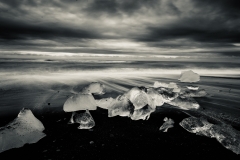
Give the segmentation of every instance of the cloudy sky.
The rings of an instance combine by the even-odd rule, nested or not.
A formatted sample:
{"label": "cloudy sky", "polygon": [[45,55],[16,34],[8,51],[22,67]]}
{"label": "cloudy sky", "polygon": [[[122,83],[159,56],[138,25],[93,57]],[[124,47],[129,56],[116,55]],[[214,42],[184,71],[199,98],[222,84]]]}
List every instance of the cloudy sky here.
{"label": "cloudy sky", "polygon": [[235,60],[240,56],[240,0],[0,0],[0,58],[17,57],[74,57],[78,56],[82,57],[86,56],[127,57],[133,57],[168,58],[173,59],[177,57],[188,58],[197,58],[201,57],[206,59],[229,58]]}

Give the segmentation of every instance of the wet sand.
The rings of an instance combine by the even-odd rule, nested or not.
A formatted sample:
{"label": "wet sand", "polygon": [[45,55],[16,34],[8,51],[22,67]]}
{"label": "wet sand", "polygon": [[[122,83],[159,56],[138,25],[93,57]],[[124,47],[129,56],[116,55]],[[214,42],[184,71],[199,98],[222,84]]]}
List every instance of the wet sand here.
{"label": "wet sand", "polygon": [[[125,117],[116,117],[108,118],[107,111],[99,108],[95,111],[90,111],[97,125],[91,130],[77,130],[78,124],[67,125],[71,115],[62,111],[63,104],[69,96],[80,91],[82,87],[92,81],[87,80],[78,83],[72,84],[63,83],[59,84],[40,84],[27,87],[20,85],[1,87],[0,94],[0,126],[5,125],[16,117],[21,108],[25,107],[31,109],[33,113],[44,125],[47,136],[35,144],[27,144],[23,147],[9,150],[0,154],[0,159],[7,159],[15,157],[29,159],[107,159],[158,158],[173,158],[177,155],[180,158],[194,158],[198,157],[207,158],[213,158],[226,156],[230,159],[239,159],[240,157],[231,151],[226,149],[215,139],[195,135],[184,130],[179,124],[182,119],[188,117],[190,113],[186,114],[168,105],[160,106],[156,112],[151,114],[150,119],[146,121],[141,120],[135,121]],[[239,98],[240,92],[240,88],[239,79],[234,78],[201,77],[201,81],[196,84],[208,92],[210,96],[203,98],[195,98],[201,106],[201,114],[218,119],[232,125],[239,130],[240,128],[240,102]],[[105,95],[94,97],[97,99],[105,97],[115,97],[134,86],[151,86],[157,80],[163,82],[176,82],[181,86],[187,85],[187,83],[181,83],[174,77],[159,78],[153,77],[141,77],[143,78],[114,79],[116,78],[106,79],[94,79],[93,81],[98,81],[106,85],[107,91]],[[160,132],[159,128],[163,123],[163,117],[170,117],[175,121],[174,128],[169,129],[167,133]]]}

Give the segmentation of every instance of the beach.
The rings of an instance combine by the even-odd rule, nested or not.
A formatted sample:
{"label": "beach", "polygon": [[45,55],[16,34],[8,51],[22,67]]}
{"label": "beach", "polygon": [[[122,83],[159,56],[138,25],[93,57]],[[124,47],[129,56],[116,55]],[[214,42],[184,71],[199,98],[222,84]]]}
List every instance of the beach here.
{"label": "beach", "polygon": [[[239,98],[240,92],[239,78],[229,78],[206,76],[202,76],[200,80],[196,85],[205,90],[209,94],[207,97],[195,98],[201,107],[198,113],[179,110],[175,107],[165,104],[157,108],[155,112],[151,114],[149,120],[141,120],[135,121],[125,117],[108,117],[108,111],[100,108],[94,111],[90,111],[96,124],[91,130],[83,130],[77,129],[78,124],[68,124],[71,114],[63,112],[63,105],[69,96],[76,94],[85,86],[93,81],[102,83],[106,88],[106,93],[102,95],[94,95],[94,99],[98,99],[110,97],[115,98],[135,86],[142,86],[151,87],[155,81],[170,83],[168,82],[175,82],[181,87],[188,85],[177,80],[178,75],[165,75],[165,77],[144,76],[135,78],[133,76],[120,78],[109,77],[92,79],[88,78],[84,81],[79,81],[79,83],[55,83],[47,84],[40,86],[41,83],[24,86],[15,84],[12,88],[1,87],[1,113],[0,111],[1,126],[5,125],[16,117],[18,113],[23,107],[31,109],[33,113],[43,124],[45,128],[44,133],[48,135],[35,144],[27,144],[20,148],[11,149],[0,154],[0,157],[6,158],[10,158],[17,154],[19,158],[34,159],[86,159],[90,158],[103,159],[113,159],[152,158],[172,158],[176,155],[183,158],[199,157],[208,158],[212,158],[226,156],[232,159],[239,159],[239,156],[224,147],[215,139],[197,135],[188,132],[182,128],[178,123],[191,115],[199,117],[204,116],[211,120],[223,121],[228,124],[232,125],[235,129],[239,130],[240,116]],[[164,117],[172,118],[175,122],[174,127],[169,129],[167,133],[159,131],[159,127],[163,124]]]}

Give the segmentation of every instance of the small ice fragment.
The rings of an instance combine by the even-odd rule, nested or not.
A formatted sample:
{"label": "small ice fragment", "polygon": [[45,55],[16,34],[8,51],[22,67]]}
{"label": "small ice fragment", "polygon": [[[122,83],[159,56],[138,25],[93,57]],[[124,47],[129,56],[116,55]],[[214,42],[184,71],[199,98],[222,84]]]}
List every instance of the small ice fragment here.
{"label": "small ice fragment", "polygon": [[8,150],[12,148],[18,148],[23,146],[24,144],[29,143],[29,144],[38,142],[41,139],[47,135],[41,131],[45,129],[43,125],[33,114],[30,109],[24,108],[23,108],[15,119],[11,122],[4,126],[0,128],[0,153],[4,151]]}
{"label": "small ice fragment", "polygon": [[178,88],[177,84],[173,82],[171,82],[169,83],[167,88]]}
{"label": "small ice fragment", "polygon": [[111,96],[110,98],[105,98],[98,100],[94,100],[96,101],[96,105],[101,108],[106,109],[110,108],[113,104],[115,102],[115,98],[114,100]]}
{"label": "small ice fragment", "polygon": [[209,123],[206,119],[200,118],[191,117],[183,119],[179,124],[183,127],[183,128],[192,133],[196,133],[197,135],[208,136],[206,137],[216,138],[219,143],[220,143],[226,148],[232,151],[237,154],[240,154],[240,132],[236,130],[231,126],[223,123],[221,124],[213,124]]}
{"label": "small ice fragment", "polygon": [[159,129],[160,131],[167,132],[169,128],[175,127],[174,126],[174,122],[170,117],[169,120],[166,116],[164,119],[164,121],[165,121],[161,127]]}
{"label": "small ice fragment", "polygon": [[127,98],[132,102],[135,108],[133,109],[137,110],[142,108],[146,105],[148,104],[148,97],[146,93],[142,90],[137,87],[135,87],[133,88],[126,93]]}
{"label": "small ice fragment", "polygon": [[64,104],[63,109],[66,112],[71,112],[81,110],[87,110],[85,109],[91,110],[95,110],[97,109],[97,105],[94,98],[91,94],[76,94],[78,95],[74,95],[68,98]]}
{"label": "small ice fragment", "polygon": [[93,82],[84,88],[83,89],[81,92],[83,94],[104,94],[104,85],[98,82]]}
{"label": "small ice fragment", "polygon": [[189,90],[198,90],[200,88],[197,86],[190,85],[186,86]]}
{"label": "small ice fragment", "polygon": [[174,88],[172,92],[178,93],[182,90],[180,88]]}
{"label": "small ice fragment", "polygon": [[167,120],[168,122],[168,118],[166,117],[162,120],[166,122]]}
{"label": "small ice fragment", "polygon": [[127,95],[121,95],[119,96],[115,99],[114,100],[112,104],[113,105],[108,108],[108,117],[113,117],[118,115],[121,116],[125,116],[130,117],[130,116],[132,113],[134,109],[134,106],[131,105],[130,102],[126,96]]}
{"label": "small ice fragment", "polygon": [[161,82],[155,81],[153,87],[156,88],[162,87],[167,88],[169,87],[169,84]]}
{"label": "small ice fragment", "polygon": [[181,82],[191,82],[189,83],[193,82],[197,82],[200,81],[200,76],[196,73],[192,72],[194,71],[188,70],[190,71],[182,71],[182,72],[179,79]]}
{"label": "small ice fragment", "polygon": [[204,89],[199,89],[201,90],[186,90],[181,92],[180,95],[182,97],[204,97],[208,94],[207,93]]}
{"label": "small ice fragment", "polygon": [[148,105],[146,105],[146,106],[140,109],[136,110],[135,109],[132,115],[131,114],[131,119],[134,120],[140,120],[140,119],[144,120],[148,120],[150,118],[150,114],[156,110],[152,108]]}
{"label": "small ice fragment", "polygon": [[192,98],[190,97],[178,97],[174,99],[171,101],[167,102],[165,102],[169,104],[177,107],[184,110],[197,109],[201,108],[200,107],[198,103]]}
{"label": "small ice fragment", "polygon": [[90,141],[90,144],[94,144],[94,141]]}
{"label": "small ice fragment", "polygon": [[88,110],[87,110],[83,113],[79,113],[73,112],[69,123],[78,123],[81,125],[77,128],[80,129],[90,129],[94,127],[95,126],[95,122],[93,118]]}

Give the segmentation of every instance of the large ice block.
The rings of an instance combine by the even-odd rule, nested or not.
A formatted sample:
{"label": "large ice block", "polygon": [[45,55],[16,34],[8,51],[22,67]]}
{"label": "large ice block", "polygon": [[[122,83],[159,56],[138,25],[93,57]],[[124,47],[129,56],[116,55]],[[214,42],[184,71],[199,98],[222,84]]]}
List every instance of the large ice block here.
{"label": "large ice block", "polygon": [[29,143],[29,144],[38,142],[41,139],[47,135],[41,131],[45,129],[43,125],[33,114],[30,109],[24,108],[23,108],[15,119],[11,122],[4,126],[0,128],[0,153],[4,151],[8,150],[12,148],[18,148],[23,146],[24,144]]}
{"label": "large ice block", "polygon": [[119,115],[119,116],[123,116],[126,117],[124,116],[130,117],[130,116],[133,112],[134,111],[134,107],[130,102],[126,96],[127,95],[121,95],[119,96],[113,101],[112,106],[108,108],[108,117],[113,117]]}
{"label": "large ice block", "polygon": [[97,105],[94,98],[91,94],[77,94],[72,96],[67,99],[63,106],[63,110],[66,112],[72,112],[80,110],[87,110],[85,109],[92,110],[96,110]]}
{"label": "large ice block", "polygon": [[137,110],[142,108],[148,104],[148,97],[146,93],[141,89],[137,87],[135,87],[131,89],[126,93],[127,98],[131,101],[131,102],[134,106],[134,109]]}
{"label": "large ice block", "polygon": [[192,133],[196,133],[197,135],[208,136],[206,137],[216,138],[218,142],[219,142],[226,148],[232,151],[237,154],[240,154],[240,132],[236,130],[231,126],[223,123],[217,124],[213,124],[209,123],[206,119],[202,118],[188,117],[190,118],[186,118],[181,121],[180,124],[183,128]]}
{"label": "large ice block", "polygon": [[191,82],[196,82],[200,81],[200,76],[196,73],[190,70],[188,71],[182,71],[179,79],[181,82],[188,82],[193,83]]}
{"label": "large ice block", "polygon": [[157,105],[158,106],[162,106],[164,103],[163,97],[162,95],[157,92],[159,91],[157,91],[153,88],[148,88],[147,91],[148,99],[148,103],[151,108],[155,109]]}
{"label": "large ice block", "polygon": [[89,111],[90,110],[87,110],[83,113],[79,113],[73,112],[71,118],[69,122],[70,124],[73,123],[78,123],[80,124],[78,128],[79,129],[90,129],[95,126],[95,122]]}

